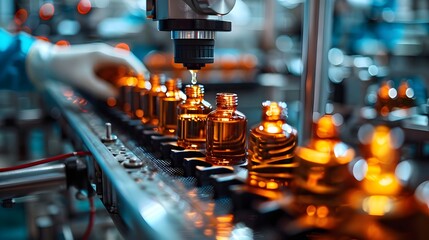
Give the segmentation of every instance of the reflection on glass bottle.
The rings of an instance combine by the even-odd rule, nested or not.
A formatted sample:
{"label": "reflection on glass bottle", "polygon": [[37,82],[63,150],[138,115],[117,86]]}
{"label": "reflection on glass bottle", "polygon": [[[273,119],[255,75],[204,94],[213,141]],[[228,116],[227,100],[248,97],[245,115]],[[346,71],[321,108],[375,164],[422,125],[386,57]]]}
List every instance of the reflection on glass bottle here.
{"label": "reflection on glass bottle", "polygon": [[345,143],[340,141],[337,130],[338,125],[333,115],[324,115],[316,122],[313,128],[313,135],[306,147],[297,147],[296,154],[300,164],[297,170],[297,176],[299,187],[317,193],[324,194],[338,192],[344,188],[346,183],[350,176],[348,170],[348,163],[354,158],[355,151]]}
{"label": "reflection on glass bottle", "polygon": [[392,110],[395,106],[396,99],[397,97],[397,93],[396,89],[392,86],[393,82],[391,81],[383,81],[380,86],[377,95],[377,100],[375,104],[375,108],[378,114],[382,116],[387,116]]}
{"label": "reflection on glass bottle", "polygon": [[306,215],[306,219],[311,222],[318,223],[314,220],[323,220],[328,225],[334,224],[334,219],[338,217],[337,210],[343,203],[344,193],[351,181],[351,175],[348,170],[348,165],[355,156],[355,151],[345,143],[339,139],[337,128],[339,124],[336,118],[337,115],[324,115],[318,121],[313,124],[313,132],[312,137],[309,142],[305,147],[298,146],[296,150],[296,159],[300,165],[296,169],[295,181],[296,187],[296,191],[294,204],[297,211]]}
{"label": "reflection on glass bottle", "polygon": [[212,107],[210,103],[204,100],[204,85],[186,85],[185,90],[186,97],[186,101],[184,101],[178,105],[178,132],[177,130],[178,139],[177,144],[182,147],[189,149],[200,149],[205,147],[206,137],[206,122],[208,113],[212,112]]}
{"label": "reflection on glass bottle", "polygon": [[415,96],[413,88],[411,88],[409,81],[405,80],[403,80],[399,86],[398,88],[398,92],[397,107],[400,108],[410,108],[415,106]]}
{"label": "reflection on glass bottle", "polygon": [[144,96],[147,95],[151,88],[151,86],[150,82],[145,79],[143,75],[138,75],[137,77],[138,81],[136,85],[133,90],[133,97],[131,110],[134,118],[136,118],[140,119],[144,116],[144,112],[142,108],[142,101],[146,101],[140,96]]}
{"label": "reflection on glass bottle", "polygon": [[131,108],[133,99],[133,89],[136,85],[138,81],[137,77],[133,76],[126,76],[119,79],[119,98],[118,105],[122,111],[123,111],[129,115],[132,116]]}
{"label": "reflection on glass bottle", "polygon": [[370,215],[381,216],[395,212],[407,212],[411,206],[408,201],[409,199],[404,193],[400,182],[398,178],[403,171],[398,170],[398,163],[401,157],[400,148],[404,139],[404,134],[400,128],[389,129],[389,127],[381,125],[374,127],[366,123],[359,130],[358,135],[361,145],[362,158],[355,162],[352,167],[353,171],[353,176],[360,181],[363,193],[355,195],[351,202],[354,206],[362,210]]}
{"label": "reflection on glass bottle", "polygon": [[241,112],[237,111],[238,101],[237,94],[231,93],[217,93],[216,98],[216,103],[217,109],[209,113],[207,117],[207,127],[206,150],[206,160],[215,165],[235,165],[244,163],[246,154],[246,136],[247,118]]}
{"label": "reflection on glass bottle", "polygon": [[158,100],[159,107],[158,112],[159,119],[158,130],[161,133],[165,135],[176,135],[177,127],[177,107],[179,103],[186,99],[185,95],[180,89],[182,84],[180,79],[169,79],[166,83],[167,90],[164,94],[160,94]]}
{"label": "reflection on glass bottle", "polygon": [[255,187],[272,190],[278,190],[289,185],[293,178],[293,172],[297,165],[294,161],[294,152],[297,145],[297,130],[286,123],[287,113],[287,105],[283,102],[275,102],[265,101],[262,105],[262,122],[253,127],[250,131],[248,150],[249,167],[248,184]]}
{"label": "reflection on glass bottle", "polygon": [[[163,75],[151,75],[150,80],[151,88],[149,92],[147,93],[147,97],[143,92],[142,95],[142,105],[143,113],[142,122],[145,123],[152,125],[157,126],[159,122],[158,109],[157,111],[158,105],[157,101],[159,97],[159,96],[163,95],[166,91],[166,89],[165,85],[163,85],[165,80]],[[147,115],[144,113],[148,113]]]}

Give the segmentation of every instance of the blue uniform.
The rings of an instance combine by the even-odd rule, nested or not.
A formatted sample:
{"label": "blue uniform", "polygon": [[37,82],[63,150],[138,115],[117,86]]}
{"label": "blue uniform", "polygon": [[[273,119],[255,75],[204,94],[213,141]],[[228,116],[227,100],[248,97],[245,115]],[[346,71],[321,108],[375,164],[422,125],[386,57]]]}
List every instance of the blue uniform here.
{"label": "blue uniform", "polygon": [[25,64],[25,60],[30,48],[35,41],[33,37],[24,33],[20,33],[16,35],[13,35],[2,29],[0,29],[0,89],[21,90],[31,90],[35,88],[29,79],[27,74]]}

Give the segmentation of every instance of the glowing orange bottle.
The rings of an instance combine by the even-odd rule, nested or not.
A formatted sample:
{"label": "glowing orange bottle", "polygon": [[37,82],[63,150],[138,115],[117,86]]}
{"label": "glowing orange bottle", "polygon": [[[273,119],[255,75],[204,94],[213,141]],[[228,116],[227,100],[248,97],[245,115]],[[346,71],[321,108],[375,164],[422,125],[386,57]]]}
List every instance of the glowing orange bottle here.
{"label": "glowing orange bottle", "polygon": [[179,104],[177,109],[178,111],[178,139],[177,144],[182,147],[189,149],[200,149],[205,147],[206,139],[206,127],[207,115],[212,111],[212,107],[210,103],[204,100],[204,85],[186,85],[185,90],[186,100]]}
{"label": "glowing orange bottle", "polygon": [[298,166],[294,161],[294,152],[297,145],[297,130],[286,123],[287,113],[287,105],[283,102],[275,102],[265,101],[262,105],[262,122],[253,127],[250,131],[249,143],[248,148],[249,169],[248,182],[249,185],[271,190],[276,190],[289,185],[293,178],[293,170]]}
{"label": "glowing orange bottle", "polygon": [[216,103],[217,109],[208,114],[207,121],[206,153],[206,160],[215,165],[237,165],[245,162],[246,152],[246,136],[247,118],[241,112],[237,111],[238,101],[237,94],[231,93],[217,93],[216,98]]}

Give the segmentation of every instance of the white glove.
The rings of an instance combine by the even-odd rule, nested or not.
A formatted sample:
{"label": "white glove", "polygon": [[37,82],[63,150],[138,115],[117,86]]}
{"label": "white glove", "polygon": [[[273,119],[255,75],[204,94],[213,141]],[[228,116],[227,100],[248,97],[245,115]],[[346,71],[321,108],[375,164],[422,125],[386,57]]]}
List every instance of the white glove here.
{"label": "white glove", "polygon": [[43,87],[43,82],[48,79],[59,80],[83,90],[99,98],[105,98],[117,95],[116,90],[112,84],[96,75],[96,71],[104,66],[109,66],[126,67],[135,74],[144,74],[148,71],[145,67],[131,52],[120,49],[114,48],[106,44],[98,43],[75,45],[67,47],[61,47],[42,41],[37,41],[31,48],[26,60],[26,69],[30,79],[37,87]]}

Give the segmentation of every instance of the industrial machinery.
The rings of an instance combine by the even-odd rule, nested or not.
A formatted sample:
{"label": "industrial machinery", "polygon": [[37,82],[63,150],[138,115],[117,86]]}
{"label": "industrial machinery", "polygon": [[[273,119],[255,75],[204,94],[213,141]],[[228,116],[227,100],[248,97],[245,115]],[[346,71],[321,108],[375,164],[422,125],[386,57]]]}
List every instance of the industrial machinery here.
{"label": "industrial machinery", "polygon": [[161,31],[171,31],[171,37],[174,42],[174,62],[181,63],[188,69],[193,70],[197,70],[209,63],[213,63],[214,57],[215,31],[231,31],[231,23],[227,21],[215,19],[230,12],[234,6],[236,0],[195,1],[197,0],[170,1],[172,0],[161,1],[147,0],[147,16],[152,19],[158,21],[158,29]]}

